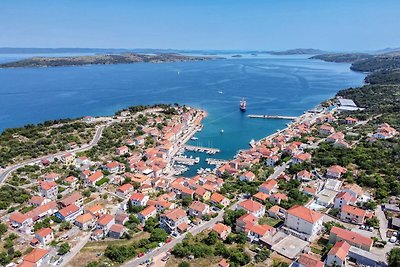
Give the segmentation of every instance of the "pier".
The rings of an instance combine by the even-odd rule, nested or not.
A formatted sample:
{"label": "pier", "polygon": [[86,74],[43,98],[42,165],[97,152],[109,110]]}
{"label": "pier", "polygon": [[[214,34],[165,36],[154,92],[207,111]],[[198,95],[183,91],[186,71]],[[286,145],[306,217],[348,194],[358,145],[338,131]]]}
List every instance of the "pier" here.
{"label": "pier", "polygon": [[221,165],[226,163],[229,161],[220,159],[207,158],[206,161],[209,165]]}
{"label": "pier", "polygon": [[207,154],[212,154],[219,153],[220,151],[220,149],[207,147],[195,146],[189,145],[185,145],[185,149],[189,151],[202,152],[209,153]]}
{"label": "pier", "polygon": [[277,119],[294,120],[298,118],[294,116],[290,116],[274,115],[248,115],[249,118],[253,118],[270,119]]}
{"label": "pier", "polygon": [[194,165],[196,163],[196,159],[192,158],[182,157],[175,157],[174,159],[176,163],[187,165]]}

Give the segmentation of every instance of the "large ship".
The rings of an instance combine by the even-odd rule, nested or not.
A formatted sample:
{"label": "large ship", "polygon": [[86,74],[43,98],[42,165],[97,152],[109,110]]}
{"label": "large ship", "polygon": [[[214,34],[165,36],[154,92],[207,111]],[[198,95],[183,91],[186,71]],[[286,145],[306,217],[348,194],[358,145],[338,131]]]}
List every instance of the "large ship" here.
{"label": "large ship", "polygon": [[242,98],[242,100],[240,102],[240,109],[241,111],[245,111],[246,109],[246,102],[244,98]]}

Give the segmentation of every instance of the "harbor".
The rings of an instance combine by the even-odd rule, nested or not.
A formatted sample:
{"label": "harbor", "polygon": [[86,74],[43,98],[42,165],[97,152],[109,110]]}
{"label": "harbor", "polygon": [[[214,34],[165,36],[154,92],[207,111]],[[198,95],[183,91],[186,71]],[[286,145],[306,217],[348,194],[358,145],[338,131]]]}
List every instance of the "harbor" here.
{"label": "harbor", "polygon": [[207,164],[212,165],[222,165],[228,162],[229,161],[221,159],[207,158],[206,160]]}
{"label": "harbor", "polygon": [[185,145],[185,150],[190,151],[199,152],[203,152],[209,154],[215,154],[220,152],[220,149],[207,147],[197,146],[189,145]]}

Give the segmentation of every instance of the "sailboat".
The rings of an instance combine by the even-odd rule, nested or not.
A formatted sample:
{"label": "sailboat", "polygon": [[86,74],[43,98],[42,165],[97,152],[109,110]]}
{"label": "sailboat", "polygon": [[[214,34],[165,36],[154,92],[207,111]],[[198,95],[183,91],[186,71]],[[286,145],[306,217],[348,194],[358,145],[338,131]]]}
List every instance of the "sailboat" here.
{"label": "sailboat", "polygon": [[242,100],[240,102],[240,109],[241,111],[245,111],[246,109],[246,102],[244,98],[242,98]]}

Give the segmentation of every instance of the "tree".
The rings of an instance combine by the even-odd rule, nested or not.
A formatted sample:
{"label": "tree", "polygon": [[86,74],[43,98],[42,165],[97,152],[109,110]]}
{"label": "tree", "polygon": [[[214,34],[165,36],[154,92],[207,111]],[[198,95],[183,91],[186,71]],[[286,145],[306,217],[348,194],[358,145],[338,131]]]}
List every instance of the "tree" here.
{"label": "tree", "polygon": [[68,230],[72,228],[72,224],[71,223],[67,221],[63,221],[63,223],[62,221],[59,227],[60,232],[61,231],[66,230]]}
{"label": "tree", "polygon": [[218,235],[215,231],[211,231],[205,239],[203,240],[205,244],[210,245],[215,245],[218,240]]}
{"label": "tree", "polygon": [[177,266],[180,267],[190,267],[190,264],[188,262],[184,261],[182,262]]}
{"label": "tree", "polygon": [[168,237],[168,233],[163,229],[159,228],[155,228],[151,233],[151,235],[149,239],[150,242],[155,242],[159,243],[160,242],[164,242],[166,241]]}
{"label": "tree", "polygon": [[266,260],[270,255],[270,250],[265,247],[264,247],[256,254],[255,259],[256,262],[262,262]]}
{"label": "tree", "polygon": [[182,200],[182,205],[185,207],[191,206],[190,205],[192,202],[192,198],[189,196],[185,196]]}
{"label": "tree", "polygon": [[64,242],[65,243],[60,244],[60,246],[58,250],[58,254],[60,255],[64,255],[70,251],[70,245],[68,243]]}
{"label": "tree", "polygon": [[1,239],[6,232],[7,232],[8,228],[6,224],[2,223],[0,223],[0,237]]}
{"label": "tree", "polygon": [[395,247],[387,254],[388,266],[391,267],[396,267],[400,266],[400,248],[396,247]]}
{"label": "tree", "polygon": [[379,223],[380,223],[378,218],[375,216],[366,220],[366,225],[376,228],[379,227]]}
{"label": "tree", "polygon": [[158,222],[157,222],[156,218],[152,217],[147,220],[146,220],[144,228],[144,230],[151,233],[152,232],[153,232]]}

